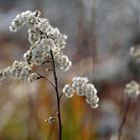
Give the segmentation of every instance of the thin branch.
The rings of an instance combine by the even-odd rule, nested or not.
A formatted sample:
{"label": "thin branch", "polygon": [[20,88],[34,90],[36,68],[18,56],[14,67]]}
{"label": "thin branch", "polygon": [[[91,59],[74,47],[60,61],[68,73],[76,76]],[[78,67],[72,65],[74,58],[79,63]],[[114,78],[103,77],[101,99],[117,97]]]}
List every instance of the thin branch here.
{"label": "thin branch", "polygon": [[53,54],[51,49],[50,53],[51,51],[52,64],[53,70],[53,74],[55,83],[55,87],[57,102],[57,106],[58,114],[59,128],[59,135],[58,140],[62,140],[62,128],[61,117],[60,104],[60,98],[58,89],[58,85],[56,72],[54,59]]}
{"label": "thin branch", "polygon": [[38,79],[44,78],[46,80],[55,88],[57,87],[48,79],[46,77],[39,74],[37,75],[39,75]]}
{"label": "thin branch", "polygon": [[59,97],[59,101],[60,101],[62,96],[63,96],[63,92],[62,92]]}
{"label": "thin branch", "polygon": [[44,76],[45,80],[47,80],[55,89],[56,87],[50,80],[45,77]]}
{"label": "thin branch", "polygon": [[127,118],[127,113],[128,115],[129,108],[131,104],[131,99],[129,98],[126,104],[126,105],[124,113],[120,127],[118,133],[118,140],[121,140],[122,132],[123,128]]}

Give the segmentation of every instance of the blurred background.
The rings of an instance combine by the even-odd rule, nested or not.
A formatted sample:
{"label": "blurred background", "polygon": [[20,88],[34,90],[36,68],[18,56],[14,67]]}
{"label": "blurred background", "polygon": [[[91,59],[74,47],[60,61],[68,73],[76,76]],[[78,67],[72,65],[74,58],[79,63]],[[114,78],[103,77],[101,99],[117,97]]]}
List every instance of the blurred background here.
{"label": "blurred background", "polygon": [[[62,33],[65,33],[68,37],[67,47],[64,51],[73,63],[73,67],[65,74],[58,70],[57,72],[59,81],[59,90],[61,90],[65,83],[69,83],[73,76],[87,76],[92,83],[94,83],[98,91],[98,95],[100,98],[99,108],[94,110],[85,102],[85,98],[75,96],[70,100],[63,97],[61,101],[61,108],[63,124],[63,140],[117,140],[118,129],[120,125],[122,118],[127,98],[123,93],[123,90],[126,83],[133,79],[139,81],[139,63],[137,63],[130,57],[129,52],[131,46],[139,47],[140,43],[140,0],[23,0],[0,0],[0,70],[12,64],[14,60],[22,60],[22,55],[29,48],[27,29],[23,27],[21,30],[16,33],[11,33],[9,30],[9,25],[18,13],[27,10],[40,10],[42,13],[42,17],[47,17],[52,25],[58,27]],[[48,124],[45,120],[56,113],[56,100],[53,88],[46,81],[42,80],[29,84],[8,79],[3,81],[0,87],[0,140],[56,140],[58,135],[57,130],[57,121],[52,124]],[[130,106],[125,126],[124,127],[122,137],[123,140],[140,140],[140,117],[139,104],[140,98],[137,98]],[[51,79],[51,74],[47,77]]]}

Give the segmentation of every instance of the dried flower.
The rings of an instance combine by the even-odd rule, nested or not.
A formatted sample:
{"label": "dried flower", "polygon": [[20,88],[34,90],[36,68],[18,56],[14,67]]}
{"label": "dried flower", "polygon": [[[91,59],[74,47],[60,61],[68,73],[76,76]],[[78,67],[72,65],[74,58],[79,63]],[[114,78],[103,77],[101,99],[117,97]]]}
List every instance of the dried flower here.
{"label": "dried flower", "polygon": [[28,31],[29,37],[29,41],[31,44],[31,46],[29,50],[24,54],[24,58],[27,63],[30,64],[32,63],[36,65],[42,65],[42,64],[46,59],[48,56],[50,52],[51,49],[54,57],[54,60],[60,64],[60,69],[64,71],[68,71],[72,64],[73,63],[69,60],[68,56],[64,55],[62,51],[60,50],[65,49],[67,36],[60,33],[59,29],[57,28],[53,28],[50,24],[48,20],[49,19],[40,18],[40,12],[38,11],[33,12],[29,11],[25,11],[20,14],[18,14],[11,24],[10,29],[12,31],[16,31],[26,24],[29,28]]}
{"label": "dried flower", "polygon": [[72,97],[74,92],[78,93],[76,94],[80,96],[85,96],[86,98],[86,102],[91,105],[92,108],[97,108],[98,106],[99,99],[97,95],[97,91],[93,84],[89,83],[88,79],[85,77],[81,78],[83,77],[75,77],[72,79],[72,83],[71,85],[67,84],[64,86],[63,90],[62,90],[65,96],[69,98],[71,98]]}
{"label": "dried flower", "polygon": [[127,83],[125,87],[124,92],[125,93],[129,96],[127,97],[133,98],[135,98],[133,99],[137,98],[140,93],[140,88],[139,84],[135,81],[130,81],[132,82]]}
{"label": "dried flower", "polygon": [[13,61],[15,62],[11,65],[13,66],[8,66],[8,67],[2,70],[1,69],[0,76],[0,80],[3,80],[7,78],[13,78],[26,81],[27,80],[31,82],[32,81],[36,80],[35,77],[36,76],[37,78],[37,74],[36,73],[32,73],[32,69],[30,65],[27,64],[27,63],[23,61],[19,62],[20,61]]}
{"label": "dried flower", "polygon": [[74,90],[69,84],[66,84],[63,89],[62,92],[64,93],[67,98],[71,98],[73,96]]}
{"label": "dried flower", "polygon": [[22,12],[22,13],[17,15],[13,22],[12,22],[10,27],[10,31],[15,32],[23,26],[27,21],[28,20],[31,18],[32,14],[32,12],[28,10],[24,12]]}
{"label": "dried flower", "polygon": [[32,82],[37,80],[39,76],[37,76],[39,75],[35,73],[31,73],[28,77],[28,82]]}
{"label": "dried flower", "polygon": [[140,48],[132,47],[130,49],[130,55],[135,58],[135,59],[139,61],[140,59]]}

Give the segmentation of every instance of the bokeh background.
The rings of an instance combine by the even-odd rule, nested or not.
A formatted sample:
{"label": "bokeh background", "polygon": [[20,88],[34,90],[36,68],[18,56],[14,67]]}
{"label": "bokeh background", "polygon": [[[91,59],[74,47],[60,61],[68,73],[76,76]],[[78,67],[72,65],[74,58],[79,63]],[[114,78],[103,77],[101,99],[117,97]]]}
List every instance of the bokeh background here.
{"label": "bokeh background", "polygon": [[[131,46],[136,46],[137,48],[140,44],[140,0],[23,0],[0,0],[0,70],[12,64],[14,60],[22,60],[22,54],[28,49],[29,45],[28,41],[27,28],[23,28],[16,33],[11,33],[8,27],[17,14],[25,10],[40,10],[42,13],[42,17],[47,17],[52,25],[57,27],[68,36],[68,42],[65,52],[73,62],[73,66],[66,74],[58,70],[57,72],[59,81],[59,90],[61,90],[65,83],[69,83],[73,76],[87,76],[92,83],[94,83],[98,91],[98,95],[100,98],[99,108],[95,110],[91,109],[89,105],[85,103],[85,98],[79,97],[75,95],[72,99],[66,99],[64,96],[61,101],[61,108],[63,124],[63,140],[117,140],[118,131],[122,118],[127,98],[123,93],[123,90],[126,83],[133,79],[139,81],[139,63],[137,63],[130,57],[129,52]],[[54,95],[54,91],[50,85],[46,81],[42,80],[29,84],[8,79],[8,80],[3,81],[0,87],[0,140],[56,140],[58,136],[57,129],[57,121],[50,125],[45,120],[56,113],[56,99]],[[140,140],[140,117],[139,104],[140,98],[137,98],[130,106],[125,126],[124,125],[122,140]],[[51,73],[47,77],[51,79]]]}

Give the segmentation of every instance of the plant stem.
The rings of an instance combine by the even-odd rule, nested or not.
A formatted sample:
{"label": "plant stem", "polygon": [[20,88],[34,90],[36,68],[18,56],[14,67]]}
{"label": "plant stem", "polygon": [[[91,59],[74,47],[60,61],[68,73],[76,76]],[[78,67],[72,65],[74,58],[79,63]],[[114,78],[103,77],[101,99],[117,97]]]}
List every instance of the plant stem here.
{"label": "plant stem", "polygon": [[51,52],[52,63],[53,71],[54,80],[55,84],[55,88],[57,101],[57,106],[58,114],[59,128],[59,136],[58,140],[61,140],[62,138],[62,128],[61,117],[60,104],[59,96],[58,85],[57,77],[55,65],[53,54],[51,49],[50,53]]}
{"label": "plant stem", "polygon": [[61,100],[62,95],[63,97],[63,92],[62,92],[59,97],[59,100]]}
{"label": "plant stem", "polygon": [[118,140],[121,140],[122,133],[123,127],[126,121],[129,108],[131,103],[131,99],[127,99],[129,100],[127,101],[124,113],[120,127],[118,132],[119,132],[118,136]]}
{"label": "plant stem", "polygon": [[43,79],[47,80],[55,89],[55,85],[48,79],[44,76],[40,74],[38,74],[39,76],[37,79],[45,78]]}

